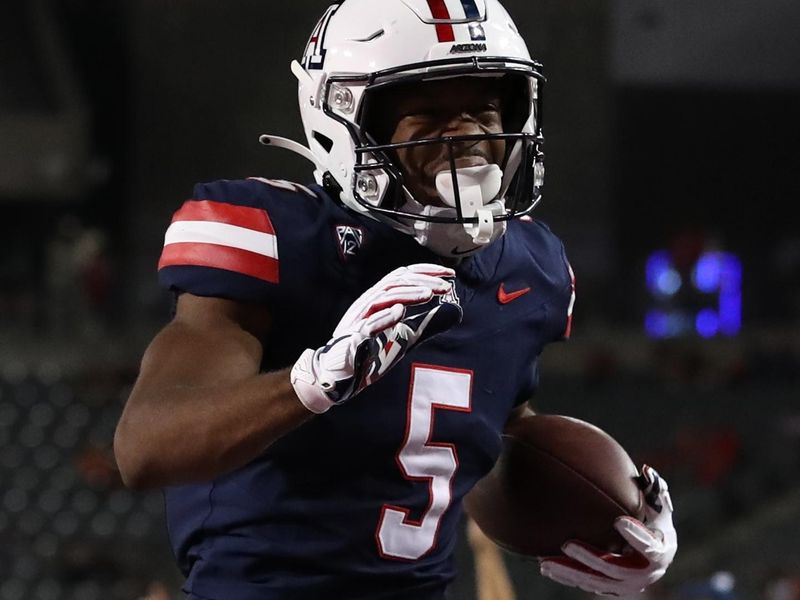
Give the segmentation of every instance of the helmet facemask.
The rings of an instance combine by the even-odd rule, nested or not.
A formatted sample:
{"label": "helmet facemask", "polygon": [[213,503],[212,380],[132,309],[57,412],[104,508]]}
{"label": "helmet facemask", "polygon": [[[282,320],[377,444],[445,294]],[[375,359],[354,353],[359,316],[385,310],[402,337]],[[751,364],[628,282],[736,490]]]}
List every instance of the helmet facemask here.
{"label": "helmet facemask", "polygon": [[[356,158],[352,183],[352,197],[366,212],[413,236],[423,245],[444,256],[462,256],[477,251],[504,233],[507,220],[530,213],[541,196],[543,170],[541,149],[543,142],[538,122],[540,103],[538,91],[542,77],[530,62],[513,66],[495,63],[489,58],[458,62],[454,60],[440,61],[441,70],[433,75],[429,67],[423,77],[410,66],[407,72],[377,73],[374,82],[349,82],[363,87],[361,106],[352,126]],[[469,135],[444,135],[392,141],[392,133],[399,119],[387,109],[400,91],[416,92],[429,81],[478,76],[500,97],[502,128]],[[438,157],[435,178],[428,172],[425,182],[426,193],[420,193],[419,173],[410,176],[400,154],[416,152]],[[504,148],[489,161],[467,158],[478,145]],[[349,83],[332,77],[328,84],[342,90]]]}

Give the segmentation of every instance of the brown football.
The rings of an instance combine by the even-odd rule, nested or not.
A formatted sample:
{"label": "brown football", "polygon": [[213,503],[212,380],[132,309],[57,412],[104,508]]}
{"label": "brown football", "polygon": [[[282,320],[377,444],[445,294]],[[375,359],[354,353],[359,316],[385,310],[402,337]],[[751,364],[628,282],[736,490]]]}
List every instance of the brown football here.
{"label": "brown football", "polygon": [[562,544],[569,540],[581,540],[601,549],[619,552],[624,542],[613,527],[614,519],[625,514],[641,519],[644,513],[643,499],[634,480],[639,471],[624,448],[605,431],[585,421],[560,415],[532,415],[515,421],[503,435],[503,450],[493,470],[476,485],[465,500],[467,510],[485,534],[497,544],[514,553],[534,557],[558,555]]}

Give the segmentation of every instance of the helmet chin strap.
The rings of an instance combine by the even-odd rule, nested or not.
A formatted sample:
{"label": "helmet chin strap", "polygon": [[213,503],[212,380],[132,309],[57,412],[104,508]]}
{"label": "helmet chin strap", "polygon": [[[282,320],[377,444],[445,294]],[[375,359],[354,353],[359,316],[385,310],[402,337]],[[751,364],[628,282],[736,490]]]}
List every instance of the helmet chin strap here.
{"label": "helmet chin strap", "polygon": [[495,222],[494,218],[504,212],[504,198],[496,199],[502,184],[502,171],[498,165],[490,164],[471,167],[460,168],[455,170],[458,189],[458,200],[454,188],[452,171],[448,169],[437,174],[435,181],[437,192],[446,207],[424,206],[412,199],[407,202],[405,209],[426,216],[457,217],[456,203],[458,203],[464,218],[477,217],[477,223],[441,223],[422,221],[415,221],[413,235],[419,243],[442,256],[461,257],[475,253],[505,233],[506,221]]}
{"label": "helmet chin strap", "polygon": [[[493,217],[497,207],[492,205],[494,199],[499,192],[502,184],[502,171],[498,165],[494,164],[483,165],[456,169],[455,179],[449,169],[436,174],[435,183],[437,191],[444,203],[451,207],[456,208],[456,202],[460,204],[461,213],[466,218],[477,217],[478,223],[465,223],[463,227],[474,243],[480,245],[485,245],[492,239],[493,227]],[[458,199],[454,187],[454,178],[457,182],[458,188]]]}

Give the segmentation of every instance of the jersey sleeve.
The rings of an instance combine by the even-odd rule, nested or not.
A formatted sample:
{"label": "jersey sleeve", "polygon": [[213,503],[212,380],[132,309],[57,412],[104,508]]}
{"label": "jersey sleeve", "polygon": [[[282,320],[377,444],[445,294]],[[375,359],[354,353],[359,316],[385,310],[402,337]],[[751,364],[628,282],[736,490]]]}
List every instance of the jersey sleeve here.
{"label": "jersey sleeve", "polygon": [[280,272],[278,233],[271,217],[268,198],[258,194],[247,181],[195,185],[192,199],[186,201],[174,215],[165,235],[163,249],[158,265],[160,283],[170,290],[203,296],[218,297],[247,302],[266,302],[279,293],[281,279]]}
{"label": "jersey sleeve", "polygon": [[514,405],[514,409],[530,401],[538,389],[539,385],[539,361],[537,357],[530,366],[526,374],[526,377],[522,391],[515,400]]}
{"label": "jersey sleeve", "polygon": [[562,307],[562,312],[561,316],[564,321],[564,326],[558,328],[561,332],[556,339],[567,340],[570,338],[572,330],[572,320],[573,310],[576,298],[576,294],[575,275],[571,265],[567,259],[565,254],[563,254],[563,260],[568,274],[569,280],[568,285],[562,288],[564,290],[561,296],[560,306]]}
{"label": "jersey sleeve", "polygon": [[572,330],[572,316],[576,297],[575,274],[567,257],[563,242],[551,232],[546,225],[539,223],[549,238],[543,246],[548,250],[544,251],[549,257],[546,262],[549,266],[550,276],[552,283],[551,294],[547,303],[548,316],[546,330],[546,342],[569,340]]}
{"label": "jersey sleeve", "polygon": [[515,406],[519,406],[534,396],[539,386],[539,356],[549,343],[570,339],[572,328],[572,317],[575,300],[575,275],[567,257],[563,242],[542,222],[537,221],[526,228],[536,259],[536,264],[542,276],[540,280],[543,292],[546,296],[543,329],[543,336],[526,374],[520,395],[516,399]]}

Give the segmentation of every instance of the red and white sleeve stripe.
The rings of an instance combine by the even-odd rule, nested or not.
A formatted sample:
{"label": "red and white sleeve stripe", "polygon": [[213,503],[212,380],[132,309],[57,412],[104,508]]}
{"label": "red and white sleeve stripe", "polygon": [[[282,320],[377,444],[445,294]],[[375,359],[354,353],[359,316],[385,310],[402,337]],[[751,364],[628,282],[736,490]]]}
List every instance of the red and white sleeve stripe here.
{"label": "red and white sleeve stripe", "polygon": [[573,310],[576,297],[575,275],[571,266],[568,262],[567,265],[571,281],[571,294],[569,303],[567,309],[567,318],[565,330],[563,334],[563,339],[569,339],[571,335],[572,327]]}
{"label": "red and white sleeve stripe", "polygon": [[158,265],[159,269],[172,266],[199,266],[223,269],[254,277],[272,283],[279,283],[279,270],[277,240],[274,229],[266,211],[262,209],[234,205],[207,200],[192,200],[186,202],[175,214],[165,236],[164,248]]}

